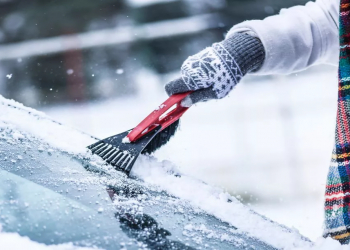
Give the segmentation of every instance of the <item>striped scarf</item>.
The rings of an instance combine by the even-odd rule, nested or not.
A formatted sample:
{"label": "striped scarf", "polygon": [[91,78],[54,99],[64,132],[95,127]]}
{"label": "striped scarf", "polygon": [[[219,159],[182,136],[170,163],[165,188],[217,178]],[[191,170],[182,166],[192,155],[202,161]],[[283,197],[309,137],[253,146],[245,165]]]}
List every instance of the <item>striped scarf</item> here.
{"label": "striped scarf", "polygon": [[340,52],[339,59],[339,75],[338,98],[338,104],[336,130],[335,137],[335,146],[333,150],[332,158],[327,181],[325,201],[325,236],[330,236],[338,240],[343,244],[348,244],[350,241],[350,0],[341,0],[340,10],[339,25]]}

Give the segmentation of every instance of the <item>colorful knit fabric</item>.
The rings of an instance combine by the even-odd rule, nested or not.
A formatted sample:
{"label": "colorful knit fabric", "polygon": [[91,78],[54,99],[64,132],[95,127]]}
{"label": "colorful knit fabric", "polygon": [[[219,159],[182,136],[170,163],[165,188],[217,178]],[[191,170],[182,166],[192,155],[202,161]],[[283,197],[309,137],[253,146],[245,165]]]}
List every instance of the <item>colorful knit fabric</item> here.
{"label": "colorful knit fabric", "polygon": [[335,141],[335,145],[332,156],[332,159],[327,181],[325,201],[325,236],[330,236],[338,240],[343,244],[348,244],[350,241],[350,0],[341,0],[340,10],[339,27],[340,46],[339,67],[338,107]]}

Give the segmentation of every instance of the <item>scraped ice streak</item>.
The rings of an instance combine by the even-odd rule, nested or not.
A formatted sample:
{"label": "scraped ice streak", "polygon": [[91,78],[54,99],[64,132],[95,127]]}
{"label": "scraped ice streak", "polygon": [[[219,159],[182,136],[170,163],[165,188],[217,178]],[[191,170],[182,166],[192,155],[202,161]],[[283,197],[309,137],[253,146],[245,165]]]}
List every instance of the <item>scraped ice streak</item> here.
{"label": "scraped ice streak", "polygon": [[[340,246],[337,241],[320,239],[315,245],[305,241],[301,235],[295,230],[289,229],[262,217],[242,204],[233,197],[219,188],[215,188],[193,178],[186,176],[179,177],[169,174],[169,172],[178,172],[172,163],[165,161],[159,162],[154,158],[148,157],[141,155],[135,165],[131,174],[140,178],[150,185],[155,185],[171,194],[183,199],[187,200],[195,207],[197,207],[238,228],[239,231],[258,238],[280,249],[296,249],[300,250],[321,249],[327,249],[342,250],[347,248]],[[53,121],[43,113],[26,107],[14,101],[6,99],[0,96],[0,129],[11,129],[13,136],[19,140],[23,138],[23,134],[27,133],[37,138],[41,139],[55,148],[74,154],[82,155],[87,153],[86,146],[97,141],[91,137],[67,126],[63,126],[58,123]],[[5,235],[0,233],[0,242],[3,243],[1,239]],[[16,235],[10,237],[21,237]],[[229,198],[232,202],[228,203]],[[96,163],[96,167],[100,166]]]}
{"label": "scraped ice streak", "polygon": [[53,245],[48,246],[46,245],[31,241],[28,237],[22,237],[19,235],[15,233],[9,233],[1,232],[1,224],[0,226],[0,246],[1,250],[22,250],[26,249],[35,250],[99,250],[96,248],[91,248],[79,247],[75,246],[71,243],[67,244]]}

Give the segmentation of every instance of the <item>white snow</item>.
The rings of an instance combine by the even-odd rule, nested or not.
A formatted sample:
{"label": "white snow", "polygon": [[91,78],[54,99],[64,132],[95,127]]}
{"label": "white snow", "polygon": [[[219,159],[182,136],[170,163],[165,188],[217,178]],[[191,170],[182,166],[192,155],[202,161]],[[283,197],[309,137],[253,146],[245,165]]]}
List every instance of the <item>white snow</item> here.
{"label": "white snow", "polygon": [[158,106],[155,110],[156,111],[157,111],[166,107],[166,105],[162,104]]}
{"label": "white snow", "polygon": [[23,237],[18,234],[14,233],[8,233],[2,232],[1,228],[1,224],[0,226],[0,249],[3,250],[97,250],[97,248],[93,248],[77,247],[70,243],[69,244],[51,245],[46,245],[31,241],[28,237]]}
{"label": "white snow", "polygon": [[[28,133],[47,142],[55,148],[58,148],[64,151],[77,154],[86,152],[86,148],[82,145],[89,145],[96,141],[92,138],[74,129],[67,126],[62,126],[52,120],[43,113],[33,109],[25,107],[21,104],[14,101],[6,99],[0,96],[0,103],[1,107],[0,118],[0,128],[9,128],[13,129],[14,138],[19,140],[23,137],[23,133]],[[3,105],[11,105],[8,108]],[[17,109],[12,107],[19,107]],[[28,115],[29,112],[32,115]]]}
{"label": "white snow", "polygon": [[141,7],[154,4],[161,3],[173,2],[177,0],[128,0],[126,1],[130,6],[135,7]]}
{"label": "white snow", "polygon": [[125,136],[127,137],[125,137],[122,139],[122,143],[130,143],[130,141],[129,137]]}
{"label": "white snow", "polygon": [[12,134],[12,135],[14,139],[22,139],[25,137],[19,132],[17,131]]}
{"label": "white snow", "polygon": [[124,70],[122,69],[117,69],[116,71],[116,75],[117,73],[119,75],[124,73]]}
{"label": "white snow", "polygon": [[314,246],[310,247],[296,247],[292,249],[297,250],[348,250],[349,248],[349,246],[342,246],[339,242],[335,241],[330,238],[325,239],[323,238],[318,238],[315,243]]}
{"label": "white snow", "polygon": [[[154,158],[141,157],[132,170],[131,174],[145,180],[147,183],[156,185],[176,196],[189,201],[192,205],[201,209],[234,226],[239,228],[239,232],[245,233],[258,238],[278,248],[287,249],[292,249],[295,247],[311,247],[312,243],[306,242],[296,230],[290,230],[279,225],[271,221],[262,219],[260,215],[257,214],[231,196],[226,192],[219,188],[212,187],[200,181],[188,176],[177,177],[167,173],[175,170],[171,163],[166,161],[162,162],[157,162]],[[232,200],[231,204],[227,200]]]}

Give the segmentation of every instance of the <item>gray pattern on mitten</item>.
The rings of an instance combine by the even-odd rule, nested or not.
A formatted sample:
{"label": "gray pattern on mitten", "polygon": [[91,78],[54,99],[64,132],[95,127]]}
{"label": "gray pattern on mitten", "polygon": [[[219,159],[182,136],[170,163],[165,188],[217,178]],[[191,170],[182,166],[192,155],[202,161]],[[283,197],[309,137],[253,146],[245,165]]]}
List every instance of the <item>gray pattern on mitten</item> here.
{"label": "gray pattern on mitten", "polygon": [[203,88],[207,88],[212,86],[218,98],[221,98],[227,95],[240,80],[243,76],[240,68],[233,57],[229,54],[222,44],[216,43],[211,47],[207,48],[195,55],[188,58],[181,67],[182,77],[185,83],[190,90],[198,90]]}
{"label": "gray pattern on mitten", "polygon": [[190,56],[183,64],[181,68],[182,77],[171,82],[165,86],[166,92],[170,95],[191,90],[195,92],[190,95],[192,103],[214,99],[219,99],[225,97],[243,77],[246,73],[256,71],[261,67],[265,57],[265,53],[264,48],[261,42],[258,38],[246,33],[238,33],[219,43],[214,43],[212,46],[205,49],[193,56]]}

